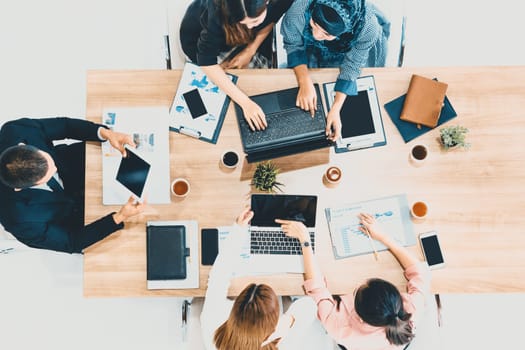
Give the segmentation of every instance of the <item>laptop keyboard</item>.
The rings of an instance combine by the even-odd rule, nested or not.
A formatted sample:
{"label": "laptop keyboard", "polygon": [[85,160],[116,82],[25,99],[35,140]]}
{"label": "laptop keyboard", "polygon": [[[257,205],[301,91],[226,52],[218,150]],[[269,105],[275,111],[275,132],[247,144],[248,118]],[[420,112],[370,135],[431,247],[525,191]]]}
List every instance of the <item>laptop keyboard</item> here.
{"label": "laptop keyboard", "polygon": [[271,143],[275,141],[282,142],[288,139],[291,140],[299,138],[304,135],[313,134],[318,134],[321,130],[324,134],[325,123],[323,113],[321,112],[322,106],[319,106],[313,119],[310,113],[296,109],[284,111],[266,116],[268,124],[268,127],[262,132],[258,131],[245,133],[245,143],[248,145],[260,145],[266,143]]}
{"label": "laptop keyboard", "polygon": [[[288,237],[281,231],[251,231],[251,241],[250,254],[271,254],[294,255],[302,255],[302,249],[299,241],[294,238]],[[315,237],[314,232],[309,232],[310,236],[310,240],[313,251],[315,251]]]}

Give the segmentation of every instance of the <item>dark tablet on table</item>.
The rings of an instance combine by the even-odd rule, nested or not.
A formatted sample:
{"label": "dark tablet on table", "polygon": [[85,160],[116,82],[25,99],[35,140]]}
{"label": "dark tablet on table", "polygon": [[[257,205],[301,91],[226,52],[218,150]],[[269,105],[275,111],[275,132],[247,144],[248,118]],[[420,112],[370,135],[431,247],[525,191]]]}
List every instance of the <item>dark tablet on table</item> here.
{"label": "dark tablet on table", "polygon": [[128,148],[126,148],[126,157],[122,157],[117,173],[116,180],[123,185],[134,194],[137,198],[141,198],[143,191],[150,169],[150,164]]}

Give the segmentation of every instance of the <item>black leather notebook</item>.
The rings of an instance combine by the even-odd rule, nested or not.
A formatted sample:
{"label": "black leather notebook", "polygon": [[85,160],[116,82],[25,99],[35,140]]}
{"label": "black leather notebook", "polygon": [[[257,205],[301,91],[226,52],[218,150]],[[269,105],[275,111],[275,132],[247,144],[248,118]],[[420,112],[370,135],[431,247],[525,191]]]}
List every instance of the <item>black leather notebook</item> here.
{"label": "black leather notebook", "polygon": [[186,267],[186,257],[189,256],[189,248],[186,247],[186,231],[185,226],[179,225],[165,226],[147,225],[147,280],[162,280],[185,279],[187,274]]}

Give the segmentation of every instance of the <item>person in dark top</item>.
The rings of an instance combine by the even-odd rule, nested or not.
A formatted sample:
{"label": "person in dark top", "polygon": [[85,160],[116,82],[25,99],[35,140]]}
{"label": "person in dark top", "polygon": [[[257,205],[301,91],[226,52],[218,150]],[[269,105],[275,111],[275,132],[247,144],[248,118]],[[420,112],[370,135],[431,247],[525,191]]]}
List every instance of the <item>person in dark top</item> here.
{"label": "person in dark top", "polygon": [[263,110],[236,86],[225,73],[224,69],[241,68],[247,68],[251,63],[259,61],[262,55],[258,53],[262,44],[272,31],[274,25],[287,10],[294,0],[194,0],[189,6],[181,23],[180,32],[181,45],[184,52],[192,62],[200,66],[211,81],[235,101],[243,110],[245,118],[252,129],[264,129],[267,125]]}
{"label": "person in dark top", "polygon": [[54,145],[53,141],[72,139],[83,141],[108,141],[125,156],[124,144],[134,145],[131,136],[110,130],[101,125],[80,119],[64,118],[55,118],[35,119],[23,118],[5,123],[0,130],[0,223],[21,242],[31,247],[71,253],[80,253],[85,248],[124,227],[123,222],[142,211],[144,204],[135,204],[132,197],[118,212],[111,213],[89,224],[84,225],[85,149],[84,142]]}

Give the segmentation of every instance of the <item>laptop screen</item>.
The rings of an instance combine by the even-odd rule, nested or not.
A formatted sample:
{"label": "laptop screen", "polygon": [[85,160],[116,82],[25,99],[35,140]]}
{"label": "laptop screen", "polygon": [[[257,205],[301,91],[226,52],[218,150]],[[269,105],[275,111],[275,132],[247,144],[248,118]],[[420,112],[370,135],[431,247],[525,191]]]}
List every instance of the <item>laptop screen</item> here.
{"label": "laptop screen", "polygon": [[281,226],[274,221],[278,218],[289,220],[294,220],[303,222],[308,227],[315,227],[317,200],[317,196],[299,195],[272,195],[254,194],[251,198],[251,208],[254,212],[254,216],[251,222],[251,226],[264,227],[278,227]]}
{"label": "laptop screen", "polygon": [[126,149],[127,156],[122,158],[117,174],[116,179],[118,181],[138,197],[141,197],[150,168],[150,164],[145,161],[133,152],[128,149]]}

